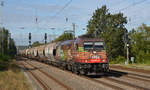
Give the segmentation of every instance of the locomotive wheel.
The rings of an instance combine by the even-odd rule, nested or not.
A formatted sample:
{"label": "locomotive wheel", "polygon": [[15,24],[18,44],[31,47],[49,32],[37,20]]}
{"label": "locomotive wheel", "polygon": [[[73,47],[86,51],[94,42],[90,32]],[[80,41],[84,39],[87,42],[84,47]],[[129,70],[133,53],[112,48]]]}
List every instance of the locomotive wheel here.
{"label": "locomotive wheel", "polygon": [[67,70],[71,71],[71,65],[68,64],[67,66]]}
{"label": "locomotive wheel", "polygon": [[83,75],[87,75],[89,73],[85,70],[80,70],[80,74]]}
{"label": "locomotive wheel", "polygon": [[110,72],[109,67],[106,71],[106,72]]}
{"label": "locomotive wheel", "polygon": [[75,67],[71,66],[71,72],[74,73],[74,68]]}
{"label": "locomotive wheel", "polygon": [[84,71],[84,75],[87,75],[89,73],[86,71]]}
{"label": "locomotive wheel", "polygon": [[77,70],[79,69],[75,66],[74,65],[73,72],[78,75],[81,73]]}

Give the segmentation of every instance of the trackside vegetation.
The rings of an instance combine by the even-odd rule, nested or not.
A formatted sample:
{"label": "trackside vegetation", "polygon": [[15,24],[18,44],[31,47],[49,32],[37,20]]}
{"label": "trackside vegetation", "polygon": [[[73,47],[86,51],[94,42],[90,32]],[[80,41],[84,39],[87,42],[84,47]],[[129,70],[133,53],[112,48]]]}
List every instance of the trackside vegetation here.
{"label": "trackside vegetation", "polygon": [[0,70],[4,69],[8,69],[9,64],[11,61],[13,57],[14,59],[17,50],[16,49],[15,43],[13,39],[11,37],[8,30],[4,28],[0,28]]}
{"label": "trackside vegetation", "polygon": [[147,24],[142,24],[141,26],[136,29],[132,29],[129,33],[130,45],[130,50],[131,56],[134,56],[136,61],[136,63],[146,64],[150,64],[150,26],[145,25]]}
{"label": "trackside vegetation", "polygon": [[14,60],[16,53],[16,48],[14,40],[9,36],[9,32],[8,30],[4,28],[0,28],[0,90],[31,90],[32,88],[29,83],[28,83],[26,78],[23,73],[18,66],[15,59]]}
{"label": "trackside vegetation", "polygon": [[115,62],[120,63],[118,62],[123,62],[126,56],[126,51],[125,51],[126,49],[124,41],[124,36],[127,31],[126,27],[125,29],[125,24],[127,24],[127,17],[124,16],[123,13],[121,13],[111,14],[105,5],[103,6],[102,7],[97,9],[93,14],[93,15],[89,21],[88,20],[87,31],[86,36],[90,37],[91,38],[104,38],[106,45],[107,54],[109,61]]}
{"label": "trackside vegetation", "polygon": [[[130,55],[129,57],[134,57],[134,63],[139,64],[150,64],[150,26],[148,26],[145,24],[143,24],[136,29],[128,30],[127,29],[125,26],[127,23],[127,17],[124,16],[123,13],[119,13],[111,14],[107,8],[106,5],[105,5],[100,8],[98,8],[94,11],[93,15],[89,21],[88,22],[87,28],[87,32],[84,36],[92,38],[104,38],[106,44],[106,48],[109,61],[112,63],[121,63],[123,64],[126,60],[126,52],[127,48],[126,43],[129,43],[129,51]],[[130,59],[130,64],[131,62],[131,58]]]}
{"label": "trackside vegetation", "polygon": [[8,30],[4,28],[0,28],[0,70],[5,69],[7,69],[9,65],[9,62],[10,64],[12,57],[13,59],[15,55],[17,50],[16,51],[16,47],[14,41],[11,37]]}
{"label": "trackside vegetation", "polygon": [[11,60],[11,62],[2,62],[0,65],[5,65],[2,67],[4,68],[0,70],[0,90],[32,90],[33,88],[29,83],[27,80],[27,79],[24,75],[24,73],[19,69],[21,68],[17,66],[19,65],[17,65],[15,60]]}
{"label": "trackside vegetation", "polygon": [[63,34],[59,36],[55,41],[54,39],[55,42],[68,40],[72,40],[73,38],[73,34],[71,33],[63,33]]}

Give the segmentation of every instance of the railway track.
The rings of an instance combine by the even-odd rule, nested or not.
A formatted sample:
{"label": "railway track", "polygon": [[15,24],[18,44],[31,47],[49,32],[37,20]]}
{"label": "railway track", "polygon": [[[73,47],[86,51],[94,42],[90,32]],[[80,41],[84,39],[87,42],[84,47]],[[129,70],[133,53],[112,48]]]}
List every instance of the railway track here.
{"label": "railway track", "polygon": [[[45,72],[39,69],[36,68],[38,67],[36,67],[31,64],[27,62],[24,62],[27,64],[36,69],[50,79],[51,79],[55,82],[62,86],[63,87],[67,89],[65,90],[71,90],[73,89],[63,83],[59,81],[55,78],[51,76]],[[44,81],[41,80],[40,77],[33,73],[32,71],[28,70],[32,75],[38,82],[43,88],[45,90],[51,90],[51,88],[47,87],[49,86],[45,84]],[[25,64],[22,63],[23,66],[27,68],[25,65]]]}
{"label": "railway track", "polygon": [[[125,77],[130,78],[143,81],[146,82],[150,82],[150,77],[148,76],[141,75],[130,73],[125,73],[127,74],[122,77]],[[115,76],[116,75],[120,76],[125,72],[120,72],[112,70],[111,69],[110,73],[106,73],[105,75],[107,76],[110,75],[110,74]],[[136,76],[136,77],[135,78],[135,76]]]}
{"label": "railway track", "polygon": [[[45,75],[46,76],[58,83],[58,84],[62,86],[68,90],[72,90],[72,88],[59,81],[58,80],[47,73],[45,71],[38,69],[38,71],[39,71]],[[24,63],[26,63],[33,67],[34,68],[38,68],[36,67],[30,63],[26,62]]]}
{"label": "railway track", "polygon": [[117,86],[107,83],[104,82],[99,80],[88,78],[90,77],[80,76],[82,77],[89,80],[94,81],[92,82],[97,82],[98,83],[106,86],[112,88],[116,90],[122,90],[124,89]]}
{"label": "railway track", "polygon": [[[147,88],[141,87],[137,85],[132,84],[127,82],[118,80],[112,78],[106,77],[102,77],[106,79],[104,80],[106,80],[119,84],[127,86],[138,90],[150,90]],[[112,88],[116,90],[123,90],[123,88],[110,84],[104,82],[99,80],[100,79],[93,79],[85,76],[79,76],[84,78],[87,79],[88,79],[94,82],[97,82],[98,83],[106,86]],[[128,72],[127,74],[122,77],[132,78],[131,79],[141,80],[146,82],[150,82],[150,80],[140,78],[132,76],[128,76]],[[106,76],[112,74],[118,74],[119,76],[120,72],[116,73],[117,72],[110,72],[112,73],[107,74],[109,73],[105,74]],[[149,78],[147,76],[135,74],[131,74],[129,75],[134,75],[142,77]],[[71,73],[70,71],[69,73]]]}
{"label": "railway track", "polygon": [[103,79],[108,80],[115,83],[127,86],[138,90],[148,90],[150,89],[146,88],[136,85],[123,81],[118,80],[111,78],[108,77]]}
{"label": "railway track", "polygon": [[[28,71],[37,81],[44,90],[50,90],[50,89],[38,76],[31,71],[29,69]],[[27,68],[22,62],[21,65],[25,68],[23,69],[27,70]]]}
{"label": "railway track", "polygon": [[[108,76],[119,75],[123,73],[124,75],[122,77],[130,78],[133,79],[146,82],[150,82],[150,80],[149,80],[145,78],[149,78],[147,76],[135,74],[130,74],[122,72],[118,72],[112,71],[110,73],[106,73],[104,76],[106,77],[97,78],[91,78],[86,76],[82,76],[76,75],[78,76],[89,80],[93,82],[95,82],[110,88],[117,90],[121,90],[126,89],[121,87],[122,86],[124,86],[129,87],[136,90],[149,90],[149,89],[138,85],[132,84],[128,82],[119,80],[109,77],[106,76]],[[44,63],[39,62],[40,64],[44,64],[46,66],[47,65],[49,67],[57,68],[57,69],[73,74],[71,72],[64,70],[61,69],[53,66],[50,66]],[[29,64],[33,67],[35,68],[39,68],[37,67],[36,66],[32,64],[27,62]],[[101,80],[101,78],[103,78],[103,79],[108,81],[111,82],[111,83],[107,83],[107,82]],[[41,71],[47,74],[48,76],[49,74],[43,71]],[[131,75],[135,75],[139,77],[135,77]],[[116,83],[114,84],[110,84],[113,83]],[[141,77],[143,78],[138,78]]]}
{"label": "railway track", "polygon": [[[77,76],[81,77],[85,79],[87,79],[94,82],[98,83],[110,88],[117,90],[122,90],[124,89],[117,86],[113,85],[112,85],[108,83],[105,83],[105,82],[94,79],[84,76],[81,76],[77,75]],[[71,74],[76,75],[74,74],[68,71],[61,69],[59,70],[64,71]],[[36,68],[39,68],[35,66],[30,63],[27,64],[29,64]],[[47,64],[39,62],[42,64],[48,65]],[[52,68],[57,68],[55,67],[54,67]],[[59,69],[58,67],[57,69]]]}
{"label": "railway track", "polygon": [[132,71],[141,73],[150,74],[150,71],[142,69],[129,68],[120,66],[110,66],[111,69],[118,69],[118,68],[122,70]]}

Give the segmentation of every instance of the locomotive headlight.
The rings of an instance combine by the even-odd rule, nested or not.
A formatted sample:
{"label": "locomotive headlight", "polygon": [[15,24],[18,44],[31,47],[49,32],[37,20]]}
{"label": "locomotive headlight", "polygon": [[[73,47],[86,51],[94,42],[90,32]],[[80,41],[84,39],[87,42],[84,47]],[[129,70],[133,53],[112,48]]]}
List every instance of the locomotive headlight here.
{"label": "locomotive headlight", "polygon": [[96,51],[93,51],[94,54],[96,54]]}
{"label": "locomotive headlight", "polygon": [[102,61],[105,62],[104,58]]}

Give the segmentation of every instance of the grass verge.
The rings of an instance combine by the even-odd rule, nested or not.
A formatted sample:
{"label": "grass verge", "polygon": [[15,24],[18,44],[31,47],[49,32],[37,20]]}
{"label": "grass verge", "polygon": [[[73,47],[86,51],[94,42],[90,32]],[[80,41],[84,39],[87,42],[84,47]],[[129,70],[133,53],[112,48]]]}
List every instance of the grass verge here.
{"label": "grass verge", "polygon": [[24,74],[20,69],[16,63],[16,61],[14,60],[10,62],[1,62],[0,65],[1,66],[6,68],[0,70],[0,90],[32,90],[32,86],[31,85],[27,80]]}

